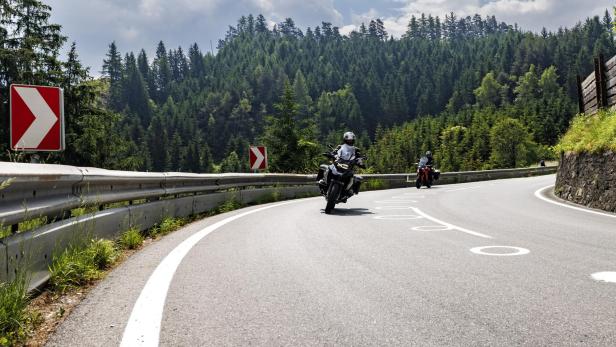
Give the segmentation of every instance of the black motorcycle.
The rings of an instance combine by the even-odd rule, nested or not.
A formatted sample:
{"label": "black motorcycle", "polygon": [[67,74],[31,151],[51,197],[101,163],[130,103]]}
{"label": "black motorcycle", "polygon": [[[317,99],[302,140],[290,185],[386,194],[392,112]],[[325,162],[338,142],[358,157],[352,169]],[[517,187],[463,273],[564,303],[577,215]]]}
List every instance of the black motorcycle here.
{"label": "black motorcycle", "polygon": [[359,189],[362,179],[360,176],[355,176],[354,171],[354,167],[359,165],[361,160],[367,159],[366,157],[356,158],[348,160],[340,158],[332,153],[324,153],[323,155],[332,160],[332,164],[328,165],[321,165],[317,178],[321,192],[327,201],[325,213],[330,214],[337,203],[346,203],[347,199],[352,196],[359,193]]}

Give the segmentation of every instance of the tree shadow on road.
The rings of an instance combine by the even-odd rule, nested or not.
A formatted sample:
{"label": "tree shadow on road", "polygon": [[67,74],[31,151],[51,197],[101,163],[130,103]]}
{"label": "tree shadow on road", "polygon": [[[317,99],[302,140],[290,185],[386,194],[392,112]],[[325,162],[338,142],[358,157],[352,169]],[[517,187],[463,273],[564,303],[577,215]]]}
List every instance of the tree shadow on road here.
{"label": "tree shadow on road", "polygon": [[[369,215],[374,214],[373,212],[366,208],[350,208],[346,209],[340,208],[336,208],[332,211],[331,215],[346,216],[356,216]],[[321,213],[325,214],[324,209],[323,210],[322,208]]]}

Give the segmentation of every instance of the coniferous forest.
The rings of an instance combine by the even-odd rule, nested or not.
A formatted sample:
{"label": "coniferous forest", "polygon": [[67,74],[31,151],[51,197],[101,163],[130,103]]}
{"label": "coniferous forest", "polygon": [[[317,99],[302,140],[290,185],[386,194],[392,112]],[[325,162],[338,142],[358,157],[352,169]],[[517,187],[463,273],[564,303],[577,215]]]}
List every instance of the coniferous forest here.
{"label": "coniferous forest", "polygon": [[[587,18],[574,27],[534,33],[487,16],[458,17],[454,12],[442,18],[426,15],[411,18],[406,34],[397,39],[389,35],[378,18],[343,36],[338,28],[327,22],[313,28],[298,28],[290,18],[270,29],[264,16],[242,16],[218,43],[216,54],[203,52],[198,45],[176,48],[172,42],[160,42],[152,57],[143,50],[126,53],[110,42],[106,56],[102,58],[102,77],[96,78],[79,63],[77,44],[72,44],[66,61],[59,58],[66,40],[59,25],[48,22],[51,8],[38,1],[0,0],[0,99],[6,100],[10,83],[26,83],[62,86],[65,90],[67,149],[63,154],[49,154],[45,162],[141,171],[248,172],[248,145],[267,144],[271,172],[313,172],[327,144],[338,144],[343,131],[351,130],[358,134],[358,145],[368,152],[370,170],[374,172],[409,172],[425,150],[433,151],[440,169],[450,171],[523,166],[554,157],[551,147],[556,144],[577,111],[576,76],[591,73],[593,57],[601,53],[608,57],[616,54],[612,18],[608,10],[603,17]],[[8,117],[3,116],[0,131],[1,160],[26,160],[8,151]],[[7,102],[0,104],[0,114],[7,115]]]}

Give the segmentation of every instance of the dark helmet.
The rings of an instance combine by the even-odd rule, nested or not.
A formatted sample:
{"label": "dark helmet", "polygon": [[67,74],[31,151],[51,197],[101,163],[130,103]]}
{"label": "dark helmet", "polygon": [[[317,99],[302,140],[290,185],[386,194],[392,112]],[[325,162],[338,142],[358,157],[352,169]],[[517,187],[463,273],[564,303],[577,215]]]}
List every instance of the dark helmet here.
{"label": "dark helmet", "polygon": [[354,145],[355,139],[356,137],[354,133],[352,132],[345,132],[343,136],[344,143],[348,145]]}

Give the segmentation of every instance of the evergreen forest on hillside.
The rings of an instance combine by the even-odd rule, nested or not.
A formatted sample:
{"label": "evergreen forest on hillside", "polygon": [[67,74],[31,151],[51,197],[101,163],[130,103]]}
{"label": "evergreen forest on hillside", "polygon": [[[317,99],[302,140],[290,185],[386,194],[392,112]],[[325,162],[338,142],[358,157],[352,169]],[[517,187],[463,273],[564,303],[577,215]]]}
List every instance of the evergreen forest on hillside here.
{"label": "evergreen forest on hillside", "polygon": [[[59,25],[48,23],[51,8],[39,1],[0,0],[0,99],[6,100],[10,83],[58,85],[65,89],[67,151],[47,156],[45,161],[74,165],[145,171],[248,172],[248,145],[267,144],[272,172],[313,172],[327,144],[339,144],[343,131],[352,130],[359,136],[358,145],[368,152],[370,170],[374,172],[409,172],[423,151],[432,150],[441,169],[447,171],[526,166],[554,156],[552,148],[566,131],[577,110],[576,76],[590,74],[594,55],[616,55],[612,18],[607,10],[602,18],[589,18],[574,27],[536,33],[483,16],[459,17],[452,13],[442,18],[426,15],[411,18],[404,36],[396,39],[388,34],[378,18],[343,36],[337,27],[325,22],[314,28],[299,29],[290,18],[270,29],[264,16],[242,16],[219,42],[216,54],[203,53],[197,44],[175,48],[172,42],[160,42],[153,57],[144,50],[126,53],[111,42],[102,63],[102,78],[94,78],[80,63],[75,42],[65,60],[59,58],[66,40]],[[8,117],[3,117],[0,126],[0,155],[2,160],[24,160],[8,151]],[[7,103],[1,103],[0,114],[7,115]]]}

